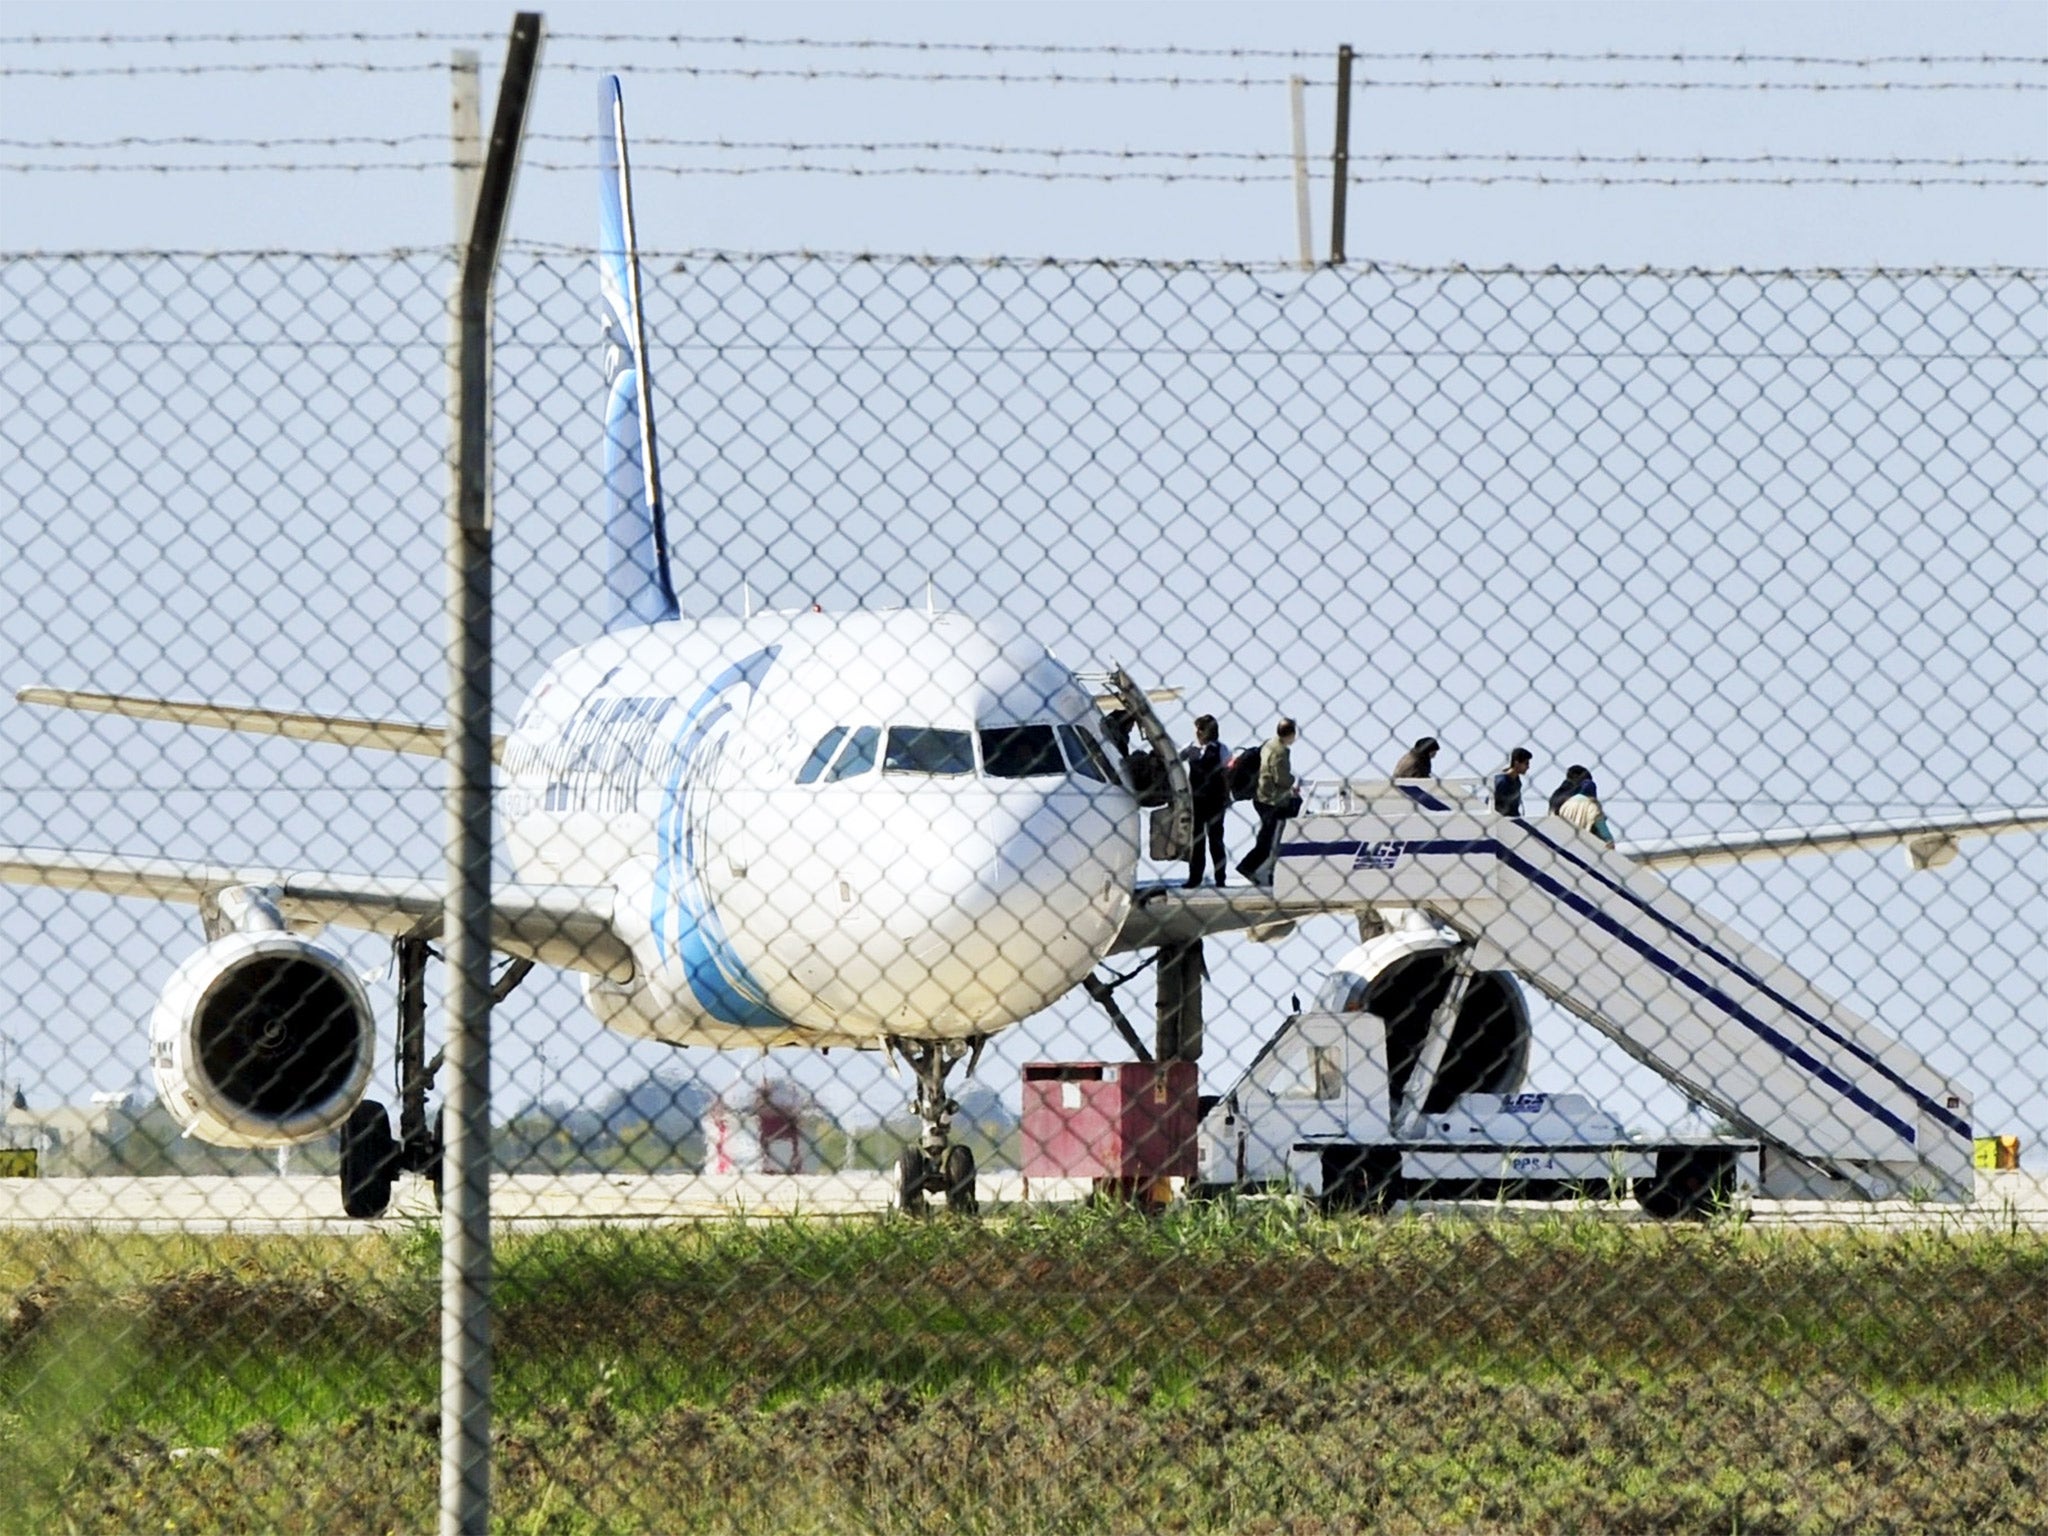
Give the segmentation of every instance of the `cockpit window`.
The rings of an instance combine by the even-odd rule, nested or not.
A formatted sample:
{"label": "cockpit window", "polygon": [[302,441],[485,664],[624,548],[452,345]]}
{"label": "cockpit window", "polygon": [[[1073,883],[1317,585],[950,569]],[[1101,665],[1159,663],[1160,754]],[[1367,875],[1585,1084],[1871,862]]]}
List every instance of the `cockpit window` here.
{"label": "cockpit window", "polygon": [[1076,772],[1105,783],[1120,783],[1119,778],[1094,736],[1086,730],[1069,724],[1062,724],[1057,728],[1067,750],[1067,754]]}
{"label": "cockpit window", "polygon": [[972,735],[967,731],[900,725],[890,727],[884,765],[884,772],[958,776],[973,774],[975,765]]}
{"label": "cockpit window", "polygon": [[841,780],[865,774],[874,766],[881,733],[878,727],[864,726],[852,730],[845,746],[824,777],[829,782]]}
{"label": "cockpit window", "polygon": [[848,732],[848,727],[840,726],[833,728],[822,737],[800,770],[796,782],[803,785],[813,782],[818,778]]}
{"label": "cockpit window", "polygon": [[984,727],[980,732],[982,754],[986,775],[995,778],[1015,779],[1045,776],[1062,776],[1065,771],[1052,726],[1047,725]]}

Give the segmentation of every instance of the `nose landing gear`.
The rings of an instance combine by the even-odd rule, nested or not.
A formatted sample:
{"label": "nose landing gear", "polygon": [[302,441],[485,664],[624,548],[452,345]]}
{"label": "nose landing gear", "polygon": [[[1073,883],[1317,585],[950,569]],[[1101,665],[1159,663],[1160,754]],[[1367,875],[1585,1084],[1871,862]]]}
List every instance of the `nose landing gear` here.
{"label": "nose landing gear", "polygon": [[928,1194],[943,1195],[949,1211],[965,1216],[979,1214],[975,1159],[970,1148],[950,1142],[950,1121],[960,1106],[946,1091],[945,1080],[952,1067],[966,1056],[971,1077],[987,1038],[979,1036],[967,1041],[912,1041],[891,1037],[884,1047],[910,1067],[915,1081],[915,1110],[924,1127],[920,1146],[905,1149],[897,1163],[899,1209],[909,1214],[923,1214]]}

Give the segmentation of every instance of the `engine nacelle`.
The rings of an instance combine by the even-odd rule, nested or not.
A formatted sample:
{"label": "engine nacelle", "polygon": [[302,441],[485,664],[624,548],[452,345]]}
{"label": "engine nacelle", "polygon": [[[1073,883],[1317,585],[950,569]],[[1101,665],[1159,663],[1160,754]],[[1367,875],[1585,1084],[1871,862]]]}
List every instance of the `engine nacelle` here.
{"label": "engine nacelle", "polygon": [[[1417,1062],[1434,1011],[1449,989],[1456,938],[1418,914],[1387,914],[1396,925],[1349,951],[1334,967],[1317,998],[1317,1008],[1335,1012],[1371,1011],[1385,1022],[1391,1106],[1398,1105]],[[1520,981],[1509,972],[1473,973],[1437,1075],[1421,1107],[1425,1113],[1441,1112],[1466,1093],[1516,1094],[1525,1082],[1532,1033],[1527,998]]]}
{"label": "engine nacelle", "polygon": [[374,1013],[362,980],[341,957],[287,931],[241,931],[220,936],[178,967],[157,1002],[151,1025],[151,1068],[161,1101],[189,1135],[223,1147],[274,1147],[304,1142],[336,1129],[363,1097],[373,1069],[376,1040]]}

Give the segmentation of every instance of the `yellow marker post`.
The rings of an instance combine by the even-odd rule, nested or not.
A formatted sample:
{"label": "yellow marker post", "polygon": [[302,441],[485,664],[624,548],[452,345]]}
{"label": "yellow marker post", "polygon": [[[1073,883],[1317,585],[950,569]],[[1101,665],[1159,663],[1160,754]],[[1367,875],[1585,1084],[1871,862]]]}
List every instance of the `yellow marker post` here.
{"label": "yellow marker post", "polygon": [[37,1178],[39,1174],[39,1154],[36,1148],[0,1148],[0,1178]]}
{"label": "yellow marker post", "polygon": [[1976,1137],[1974,1141],[1973,1160],[1975,1168],[1993,1170],[2017,1170],[2019,1166],[2019,1138],[2014,1135]]}

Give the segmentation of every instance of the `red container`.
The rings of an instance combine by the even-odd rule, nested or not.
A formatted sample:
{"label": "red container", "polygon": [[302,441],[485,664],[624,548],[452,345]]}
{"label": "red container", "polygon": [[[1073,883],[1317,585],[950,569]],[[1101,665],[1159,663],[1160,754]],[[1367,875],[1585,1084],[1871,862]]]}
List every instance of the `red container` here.
{"label": "red container", "polygon": [[1028,1177],[1083,1177],[1124,1181],[1191,1178],[1197,1173],[1198,1072],[1195,1062],[1115,1063],[1110,1062],[1028,1063],[1023,1069],[1023,1173]]}

